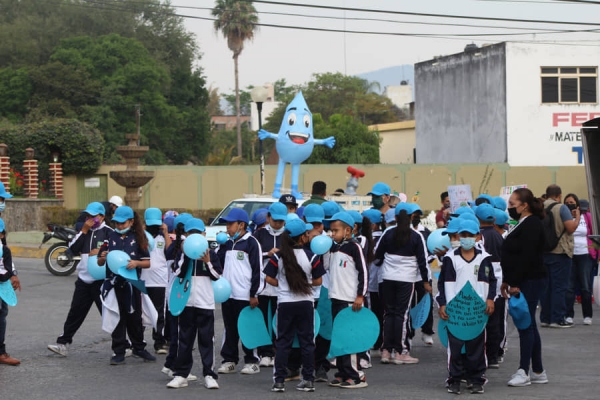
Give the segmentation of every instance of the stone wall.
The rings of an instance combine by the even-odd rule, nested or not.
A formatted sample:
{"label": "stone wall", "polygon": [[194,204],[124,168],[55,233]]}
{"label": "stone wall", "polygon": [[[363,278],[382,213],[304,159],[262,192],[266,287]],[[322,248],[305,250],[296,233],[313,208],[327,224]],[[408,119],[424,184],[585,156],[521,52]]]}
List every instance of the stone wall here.
{"label": "stone wall", "polygon": [[6,225],[7,232],[26,231],[44,231],[48,228],[44,225],[43,212],[43,207],[56,206],[63,206],[63,200],[51,199],[36,199],[12,198],[6,200],[6,208],[1,216]]}

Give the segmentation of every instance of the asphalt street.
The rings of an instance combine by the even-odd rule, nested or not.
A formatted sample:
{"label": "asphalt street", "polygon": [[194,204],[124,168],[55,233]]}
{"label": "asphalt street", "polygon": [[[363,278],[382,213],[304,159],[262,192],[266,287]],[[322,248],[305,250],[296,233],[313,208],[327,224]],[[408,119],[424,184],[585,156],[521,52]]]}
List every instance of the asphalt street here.
{"label": "asphalt street", "polygon": [[[440,399],[451,398],[444,386],[446,375],[446,352],[437,339],[433,347],[425,347],[420,338],[420,331],[415,338],[412,355],[421,359],[418,365],[382,365],[376,357],[373,368],[366,371],[369,388],[350,390],[329,387],[322,383],[317,383],[315,393],[305,393],[294,390],[295,382],[287,382],[285,393],[271,393],[272,370],[263,368],[258,375],[221,375],[219,381],[221,389],[210,391],[204,388],[201,379],[182,389],[166,389],[169,378],[160,372],[165,355],[159,355],[156,363],[145,363],[135,358],[128,358],[125,365],[110,366],[110,335],[102,331],[99,313],[93,308],[84,324],[75,337],[67,358],[57,356],[46,349],[47,344],[54,343],[63,326],[70,304],[75,276],[57,277],[48,273],[41,259],[16,259],[15,264],[20,273],[23,290],[19,294],[19,304],[9,310],[6,344],[8,353],[22,361],[21,365],[16,367],[0,365],[0,399],[35,400],[69,399],[102,400],[123,398],[132,399],[197,399],[308,398],[376,399],[381,398]],[[505,399],[600,399],[596,388],[600,359],[600,317],[590,326],[583,326],[580,309],[576,309],[576,326],[569,329],[542,329],[544,363],[550,382],[544,385],[534,385],[522,388],[507,387],[506,383],[518,367],[518,335],[513,325],[509,326],[509,351],[500,369],[488,371],[488,382],[485,395]],[[220,363],[218,352],[222,334],[221,310],[216,310],[216,334],[217,367]],[[193,373],[200,376],[199,357],[196,351]],[[151,333],[147,331],[148,350],[152,350]],[[473,396],[463,387],[463,396]]]}

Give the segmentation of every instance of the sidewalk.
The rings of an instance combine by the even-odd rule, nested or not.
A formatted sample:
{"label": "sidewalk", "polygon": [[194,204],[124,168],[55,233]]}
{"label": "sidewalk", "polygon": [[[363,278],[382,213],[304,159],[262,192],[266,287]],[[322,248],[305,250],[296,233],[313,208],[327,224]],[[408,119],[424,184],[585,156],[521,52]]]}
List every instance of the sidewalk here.
{"label": "sidewalk", "polygon": [[59,241],[55,239],[52,239],[44,244],[41,248],[39,247],[42,241],[44,232],[40,231],[28,231],[26,232],[9,232],[7,236],[7,243],[12,252],[12,256],[18,258],[44,258],[46,252],[49,247]]}

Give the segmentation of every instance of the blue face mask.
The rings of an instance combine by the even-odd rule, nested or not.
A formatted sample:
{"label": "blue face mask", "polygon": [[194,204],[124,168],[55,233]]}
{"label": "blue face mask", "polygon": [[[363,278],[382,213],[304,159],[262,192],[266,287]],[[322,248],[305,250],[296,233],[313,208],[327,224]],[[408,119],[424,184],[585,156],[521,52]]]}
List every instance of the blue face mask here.
{"label": "blue face mask", "polygon": [[475,246],[476,242],[476,238],[460,238],[460,244],[462,248],[466,250],[470,250]]}
{"label": "blue face mask", "polygon": [[5,203],[1,203],[0,206],[0,213],[4,211],[6,206],[6,204]]}
{"label": "blue face mask", "polygon": [[238,232],[235,233],[231,238],[231,239],[235,241],[236,240],[239,238],[240,234],[239,230]]}
{"label": "blue face mask", "polygon": [[123,229],[119,229],[115,228],[115,231],[120,234],[123,235],[127,233],[132,228],[130,227]]}

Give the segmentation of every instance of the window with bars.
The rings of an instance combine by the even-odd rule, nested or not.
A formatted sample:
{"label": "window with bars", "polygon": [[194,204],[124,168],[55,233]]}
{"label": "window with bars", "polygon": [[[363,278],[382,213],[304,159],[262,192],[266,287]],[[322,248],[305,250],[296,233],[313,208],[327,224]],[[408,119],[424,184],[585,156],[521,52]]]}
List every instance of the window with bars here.
{"label": "window with bars", "polygon": [[542,104],[593,104],[597,103],[597,76],[597,67],[541,67]]}

